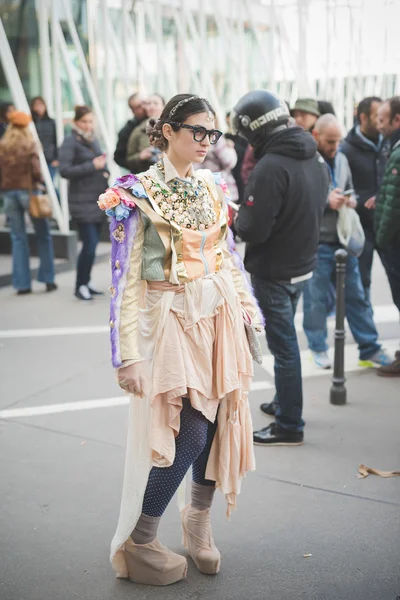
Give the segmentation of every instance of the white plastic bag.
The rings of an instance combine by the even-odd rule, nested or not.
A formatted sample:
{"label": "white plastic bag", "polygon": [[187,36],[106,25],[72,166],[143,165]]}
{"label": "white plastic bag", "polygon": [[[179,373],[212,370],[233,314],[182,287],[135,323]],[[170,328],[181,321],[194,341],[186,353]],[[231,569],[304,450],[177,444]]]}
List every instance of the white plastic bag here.
{"label": "white plastic bag", "polygon": [[340,242],[349,253],[357,257],[361,255],[363,251],[365,243],[365,236],[358,214],[353,208],[344,205],[338,210],[339,214],[337,224],[337,232]]}

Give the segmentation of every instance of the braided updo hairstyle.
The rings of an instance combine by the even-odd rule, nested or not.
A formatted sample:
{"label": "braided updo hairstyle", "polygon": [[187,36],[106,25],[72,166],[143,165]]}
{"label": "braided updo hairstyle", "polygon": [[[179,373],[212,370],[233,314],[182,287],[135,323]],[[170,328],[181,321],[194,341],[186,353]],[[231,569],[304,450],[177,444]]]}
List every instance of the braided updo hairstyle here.
{"label": "braided updo hairstyle", "polygon": [[[206,112],[210,112],[215,116],[215,112],[208,100],[196,96],[192,94],[178,94],[171,99],[166,105],[159,119],[151,118],[148,123],[146,128],[146,132],[149,138],[150,144],[162,151],[166,151],[168,147],[168,141],[164,136],[162,129],[165,123],[170,123],[176,132],[179,128],[174,128],[172,123],[184,123],[186,119],[195,114]],[[176,108],[179,103],[183,103],[177,108]]]}

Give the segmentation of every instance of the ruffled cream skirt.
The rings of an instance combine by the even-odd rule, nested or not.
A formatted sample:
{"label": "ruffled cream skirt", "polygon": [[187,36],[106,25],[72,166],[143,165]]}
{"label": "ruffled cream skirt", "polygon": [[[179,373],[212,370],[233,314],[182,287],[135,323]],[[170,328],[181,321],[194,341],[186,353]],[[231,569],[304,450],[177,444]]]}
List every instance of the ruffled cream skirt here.
{"label": "ruffled cream skirt", "polygon": [[252,425],[248,402],[248,394],[253,373],[252,360],[247,341],[240,302],[234,288],[231,272],[223,269],[218,273],[187,283],[183,286],[174,286],[166,282],[152,282],[147,285],[139,320],[140,347],[148,382],[146,398],[131,397],[124,482],[119,522],[111,547],[111,559],[118,576],[126,576],[126,566],[121,549],[133,530],[140,515],[149,472],[152,466],[167,467],[173,464],[175,456],[175,439],[180,429],[180,415],[183,397],[189,397],[192,406],[213,423],[217,417],[218,426],[211,450],[206,472],[207,479],[214,480],[228,501],[227,516],[236,505],[236,497],[240,492],[241,482],[246,473],[255,469],[252,434]]}

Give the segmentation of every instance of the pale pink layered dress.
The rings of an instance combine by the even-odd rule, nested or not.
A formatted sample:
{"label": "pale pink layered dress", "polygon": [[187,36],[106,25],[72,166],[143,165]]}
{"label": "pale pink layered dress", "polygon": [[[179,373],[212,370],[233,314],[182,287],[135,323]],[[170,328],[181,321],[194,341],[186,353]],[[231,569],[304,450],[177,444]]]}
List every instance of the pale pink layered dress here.
{"label": "pale pink layered dress", "polygon": [[[254,470],[255,466],[253,450],[252,427],[248,398],[253,371],[252,359],[243,323],[243,294],[247,294],[245,287],[238,293],[238,277],[244,277],[235,267],[233,258],[224,242],[222,265],[217,271],[180,284],[163,281],[141,282],[141,306],[137,332],[139,348],[146,374],[147,386],[145,398],[131,397],[129,418],[127,452],[122,500],[118,527],[112,543],[111,557],[117,576],[126,577],[126,565],[121,550],[139,518],[149,472],[152,466],[168,467],[173,464],[175,456],[175,439],[180,429],[180,415],[183,398],[188,397],[192,406],[211,422],[219,421],[207,466],[206,477],[214,481],[226,498],[228,517],[234,507],[246,472]],[[247,308],[253,304],[249,295]]]}

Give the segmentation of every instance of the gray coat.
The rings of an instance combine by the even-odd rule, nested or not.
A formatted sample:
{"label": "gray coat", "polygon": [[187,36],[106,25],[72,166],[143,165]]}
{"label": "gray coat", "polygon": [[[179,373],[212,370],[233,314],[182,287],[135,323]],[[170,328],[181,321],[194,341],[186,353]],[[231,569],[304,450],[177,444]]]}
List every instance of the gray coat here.
{"label": "gray coat", "polygon": [[[330,192],[337,187],[344,191],[348,190],[353,188],[352,176],[349,164],[346,157],[343,153],[338,152],[335,157],[333,170],[328,164],[329,176],[330,176],[329,191]],[[340,244],[337,234],[337,229],[338,211],[330,208],[328,198],[322,221],[320,232],[320,243],[335,244]]]}
{"label": "gray coat", "polygon": [[60,175],[69,180],[69,189],[68,196],[70,215],[76,222],[95,223],[101,223],[104,219],[103,212],[99,209],[97,202],[99,195],[104,192],[108,184],[107,178],[109,174],[105,171],[97,171],[92,162],[94,158],[103,154],[96,139],[90,142],[86,140],[73,130],[70,135],[66,136],[59,150]]}

